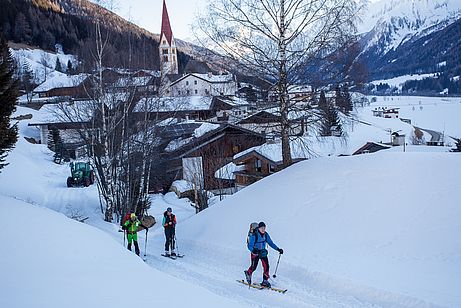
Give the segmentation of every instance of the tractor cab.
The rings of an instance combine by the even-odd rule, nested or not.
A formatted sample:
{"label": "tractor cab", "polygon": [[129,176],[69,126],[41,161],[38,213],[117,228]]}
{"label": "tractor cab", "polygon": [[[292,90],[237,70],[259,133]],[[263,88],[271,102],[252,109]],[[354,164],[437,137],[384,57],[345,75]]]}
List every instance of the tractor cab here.
{"label": "tractor cab", "polygon": [[79,186],[83,186],[87,187],[94,183],[94,172],[91,167],[89,163],[83,162],[71,162],[70,165],[71,172],[71,176],[67,180],[67,187]]}

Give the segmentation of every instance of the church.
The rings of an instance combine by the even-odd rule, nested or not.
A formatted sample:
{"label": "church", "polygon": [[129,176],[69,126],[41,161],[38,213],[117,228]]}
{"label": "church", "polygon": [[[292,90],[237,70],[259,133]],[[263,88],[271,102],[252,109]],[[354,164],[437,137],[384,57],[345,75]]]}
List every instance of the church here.
{"label": "church", "polygon": [[[178,64],[177,49],[171,26],[168,12],[166,4],[166,0],[164,0],[163,4],[161,30],[159,46],[160,70],[161,75],[168,84],[167,89],[163,96],[172,96],[176,97],[189,96],[217,96],[224,95],[228,96],[237,94],[237,82],[234,74],[228,74],[214,75],[210,69],[204,63],[200,69],[195,69],[198,65],[186,65],[186,71],[179,75]],[[204,65],[209,70],[205,72],[203,70]],[[199,61],[193,60],[189,61],[196,63]]]}

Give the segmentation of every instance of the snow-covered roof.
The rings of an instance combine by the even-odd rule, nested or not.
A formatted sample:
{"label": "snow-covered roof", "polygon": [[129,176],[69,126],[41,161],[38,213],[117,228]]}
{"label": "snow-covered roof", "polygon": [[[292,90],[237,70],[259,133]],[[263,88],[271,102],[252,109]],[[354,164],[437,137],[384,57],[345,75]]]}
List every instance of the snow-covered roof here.
{"label": "snow-covered roof", "polygon": [[230,74],[223,75],[203,74],[195,73],[191,73],[186,75],[185,75],[174,82],[171,84],[174,84],[188,78],[193,77],[199,78],[206,81],[210,83],[226,83],[234,81],[234,75]]}
{"label": "snow-covered roof", "polygon": [[147,112],[161,112],[176,111],[199,110],[209,110],[212,102],[212,97],[206,96],[189,96],[185,97],[164,97],[160,98],[156,97],[150,97],[141,99],[136,105],[133,112],[144,112],[147,103]]}
{"label": "snow-covered roof", "polygon": [[225,103],[230,105],[231,106],[236,107],[241,106],[245,106],[249,105],[249,103],[245,98],[234,96],[219,96],[221,97],[216,97],[216,98]]}
{"label": "snow-covered roof", "polygon": [[152,78],[152,76],[145,76],[141,77],[121,77],[112,85],[115,87],[135,87],[146,86]]}
{"label": "snow-covered roof", "polygon": [[83,73],[82,74],[74,75],[68,75],[60,74],[48,79],[37,87],[35,88],[34,92],[45,92],[55,88],[70,87],[72,87],[80,85],[89,75],[90,74]]}
{"label": "snow-covered roof", "polygon": [[312,87],[308,85],[290,85],[288,88],[288,93],[299,93],[312,92]]}
{"label": "snow-covered roof", "polygon": [[245,166],[241,165],[237,166],[234,162],[230,162],[215,172],[215,178],[220,179],[235,180],[235,176],[234,172],[241,171],[245,170]]}
{"label": "snow-covered roof", "polygon": [[48,104],[43,105],[34,117],[33,124],[45,124],[79,122],[87,122],[92,119],[93,101],[75,101],[71,103],[63,102],[64,103]]}
{"label": "snow-covered roof", "polygon": [[185,145],[189,143],[195,139],[200,137],[211,131],[215,130],[221,127],[221,125],[212,123],[204,122],[189,121],[185,123],[194,124],[198,124],[194,130],[190,135],[192,136],[188,137],[187,136],[178,138],[171,141],[170,142],[165,149],[165,151],[170,152],[174,151]]}
{"label": "snow-covered roof", "polygon": [[[283,160],[282,153],[282,145],[280,141],[273,143],[266,143],[262,145],[251,148],[239,153],[234,156],[235,161],[251,152],[255,152],[262,156],[263,156],[275,163],[281,162]],[[292,159],[302,159],[309,158],[312,156],[309,152],[306,146],[301,139],[297,139],[290,142],[291,152]]]}

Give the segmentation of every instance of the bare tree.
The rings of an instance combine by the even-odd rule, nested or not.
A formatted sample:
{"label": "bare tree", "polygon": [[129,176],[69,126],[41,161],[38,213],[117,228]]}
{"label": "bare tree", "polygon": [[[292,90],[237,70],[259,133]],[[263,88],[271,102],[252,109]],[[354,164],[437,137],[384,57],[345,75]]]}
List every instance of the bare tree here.
{"label": "bare tree", "polygon": [[[290,144],[290,128],[289,113],[294,104],[288,97],[288,86],[296,82],[301,69],[311,62],[325,57],[344,44],[351,38],[355,31],[355,23],[361,6],[354,0],[216,0],[210,2],[206,13],[197,19],[198,35],[202,42],[208,45],[213,45],[218,50],[238,60],[265,78],[275,81],[278,106],[280,110],[280,116],[283,162],[285,167],[292,163]],[[299,72],[294,74],[290,72]]]}

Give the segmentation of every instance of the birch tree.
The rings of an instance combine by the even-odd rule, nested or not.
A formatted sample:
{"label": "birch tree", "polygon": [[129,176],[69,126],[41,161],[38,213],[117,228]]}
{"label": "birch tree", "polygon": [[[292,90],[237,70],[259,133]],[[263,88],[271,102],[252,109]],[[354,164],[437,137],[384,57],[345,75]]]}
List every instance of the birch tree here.
{"label": "birch tree", "polygon": [[355,25],[361,6],[356,0],[214,0],[209,2],[205,13],[197,18],[197,37],[207,46],[236,59],[262,77],[274,81],[276,86],[277,100],[280,116],[283,162],[284,167],[289,166],[292,162],[290,146],[290,129],[289,112],[294,106],[288,96],[289,85],[296,83],[300,71],[309,64],[327,56],[351,39],[356,30]]}

